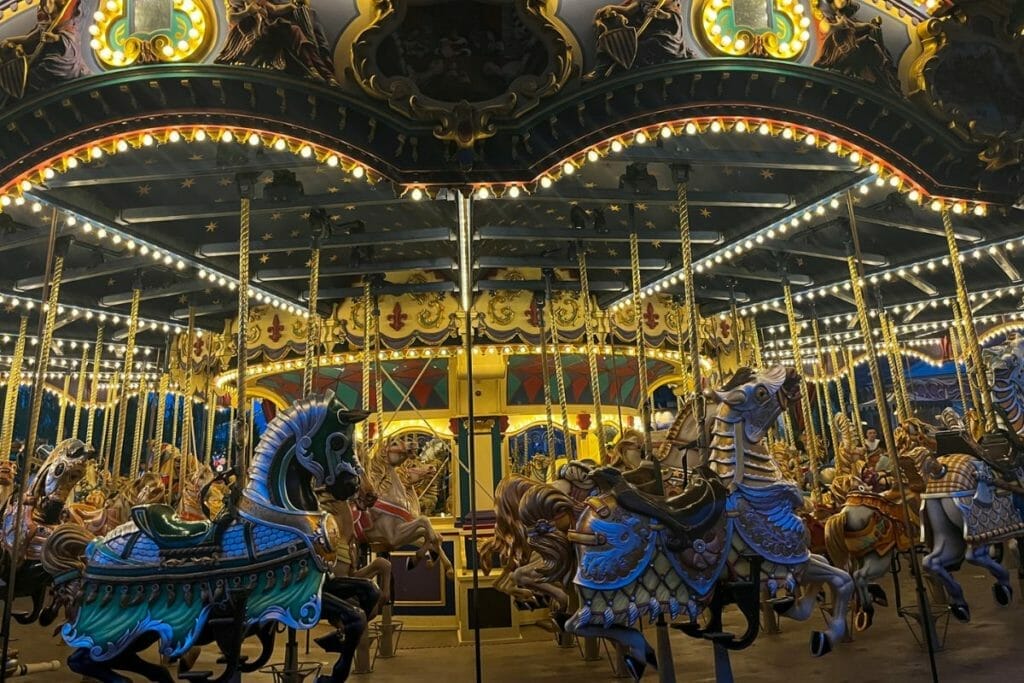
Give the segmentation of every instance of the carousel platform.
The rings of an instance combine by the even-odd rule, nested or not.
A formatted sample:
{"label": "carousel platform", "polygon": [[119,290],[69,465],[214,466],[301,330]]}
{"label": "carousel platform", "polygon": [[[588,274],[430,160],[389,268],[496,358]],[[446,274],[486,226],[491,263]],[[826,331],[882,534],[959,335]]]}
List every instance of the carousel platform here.
{"label": "carousel platform", "polygon": [[[809,626],[783,621],[781,634],[762,635],[749,650],[732,655],[736,680],[746,683],[790,680],[871,683],[894,681],[914,682],[930,680],[926,653],[920,649],[893,607],[879,609],[873,628],[820,660],[807,654]],[[974,612],[970,625],[950,623],[944,650],[937,655],[940,681],[1019,680],[1019,657],[1015,650],[1024,625],[1024,610],[1019,601],[1024,585],[1017,585],[1017,599],[1007,609],[994,606],[987,578],[975,571],[964,577],[965,590]],[[564,683],[568,681],[611,682],[616,680],[607,660],[585,662],[576,649],[559,649],[547,633],[535,627],[525,627],[520,643],[484,644],[483,679],[489,683]],[[410,681],[439,681],[467,683],[473,680],[474,662],[472,646],[458,646],[455,633],[412,632],[404,634],[397,657],[376,660],[373,673],[354,675],[349,680],[358,683],[406,683]],[[713,681],[711,647],[675,633],[672,637],[678,681]],[[68,650],[41,628],[14,625],[14,646],[27,662],[65,658]],[[65,669],[26,678],[36,683],[68,683],[79,679]],[[271,682],[272,676],[252,673],[244,678],[255,683]],[[305,660],[321,660],[315,645]],[[212,654],[204,654],[196,668],[202,668]],[[912,585],[904,585],[904,596],[912,596]],[[657,681],[656,674],[650,671],[643,680]]]}

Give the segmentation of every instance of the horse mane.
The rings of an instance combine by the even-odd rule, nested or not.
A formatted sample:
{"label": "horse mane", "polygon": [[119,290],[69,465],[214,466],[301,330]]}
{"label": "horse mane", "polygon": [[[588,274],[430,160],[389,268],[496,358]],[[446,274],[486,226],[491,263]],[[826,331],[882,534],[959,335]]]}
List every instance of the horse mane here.
{"label": "horse mane", "polygon": [[539,486],[540,482],[530,478],[513,474],[500,481],[495,492],[495,512],[496,518],[494,536],[479,546],[478,553],[481,567],[487,575],[493,568],[493,555],[497,554],[501,559],[505,572],[509,572],[528,560],[530,552],[527,537],[519,518],[520,501],[528,490],[535,486]]}
{"label": "horse mane", "polygon": [[250,482],[261,481],[265,484],[270,464],[275,455],[293,439],[297,447],[301,447],[303,438],[310,436],[318,430],[325,420],[333,394],[330,390],[322,396],[310,395],[277,414],[268,424],[262,436],[254,448],[251,469]]}
{"label": "horse mane", "polygon": [[575,564],[572,560],[572,546],[567,537],[552,522],[563,515],[574,515],[575,501],[552,486],[542,485],[530,488],[522,498],[519,504],[519,514],[521,523],[526,530],[529,547],[536,552],[544,562],[540,578],[544,582],[565,585],[570,581]]}
{"label": "horse mane", "polygon": [[726,383],[720,389],[720,391],[729,391],[745,385],[755,380],[757,376],[756,372],[752,368],[744,366],[737,369]]}

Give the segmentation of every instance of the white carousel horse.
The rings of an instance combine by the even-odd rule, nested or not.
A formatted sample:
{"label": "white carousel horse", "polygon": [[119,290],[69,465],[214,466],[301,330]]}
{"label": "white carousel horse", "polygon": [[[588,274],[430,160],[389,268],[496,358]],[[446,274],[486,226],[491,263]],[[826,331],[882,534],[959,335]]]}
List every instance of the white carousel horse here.
{"label": "white carousel horse", "polygon": [[692,623],[681,628],[694,636],[707,633],[695,624],[704,609],[711,609],[710,631],[721,625],[721,607],[716,596],[741,582],[748,585],[746,603],[737,601],[748,620],[748,633],[735,644],[742,647],[756,630],[759,586],[767,589],[779,614],[804,621],[815,611],[820,585],[828,583],[834,591],[834,611],[826,617],[827,631],[811,633],[811,654],[822,656],[846,633],[845,614],[854,587],[850,575],[808,551],[804,524],[795,512],[803,507],[803,494],[790,482],[785,481],[762,444],[764,436],[786,405],[796,397],[800,380],[795,372],[781,366],[759,373],[743,368],[717,394],[718,402],[708,467],[691,478],[688,489],[672,500],[645,495],[612,468],[599,468],[590,474],[602,493],[587,500],[587,508],[568,536],[577,546],[580,562],[575,579],[583,606],[566,622],[566,630],[583,637],[608,637],[626,647],[625,663],[636,679],[642,675],[646,663],[654,663],[653,651],[635,625],[645,615],[653,621],[663,614],[674,619],[685,611]]}
{"label": "white carousel horse", "polygon": [[922,563],[924,569],[940,580],[947,592],[952,613],[960,621],[970,621],[970,611],[961,586],[950,573],[965,561],[988,570],[995,580],[992,590],[997,604],[1006,605],[1012,600],[1012,588],[1008,571],[989,553],[989,545],[1024,537],[1024,491],[1021,487],[1024,446],[1024,338],[1009,340],[1005,346],[982,350],[990,373],[993,404],[1006,425],[1001,434],[1008,440],[1006,453],[991,455],[966,432],[961,435],[974,454],[961,453],[937,457],[939,471],[928,480],[922,513],[925,542],[931,550]]}

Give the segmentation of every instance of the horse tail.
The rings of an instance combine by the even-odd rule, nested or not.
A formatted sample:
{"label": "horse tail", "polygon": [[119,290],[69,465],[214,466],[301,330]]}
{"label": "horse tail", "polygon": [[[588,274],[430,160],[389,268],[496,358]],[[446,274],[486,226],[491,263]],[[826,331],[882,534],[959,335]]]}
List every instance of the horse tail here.
{"label": "horse tail", "polygon": [[826,551],[830,560],[835,567],[844,568],[849,566],[850,559],[845,540],[846,510],[844,509],[828,518],[825,524],[825,539]]}
{"label": "horse tail", "polygon": [[495,567],[493,559],[496,554],[509,570],[517,568],[520,559],[526,559],[529,553],[527,539],[519,520],[519,502],[528,489],[538,484],[536,481],[519,475],[509,475],[500,481],[495,492],[495,535],[481,544],[478,550],[480,565],[486,575]]}
{"label": "horse tail", "polygon": [[83,527],[76,524],[62,524],[56,528],[42,546],[40,559],[41,565],[48,574],[53,577],[56,583],[63,583],[77,579],[81,576],[86,564],[85,555],[87,546],[94,540],[94,536]]}

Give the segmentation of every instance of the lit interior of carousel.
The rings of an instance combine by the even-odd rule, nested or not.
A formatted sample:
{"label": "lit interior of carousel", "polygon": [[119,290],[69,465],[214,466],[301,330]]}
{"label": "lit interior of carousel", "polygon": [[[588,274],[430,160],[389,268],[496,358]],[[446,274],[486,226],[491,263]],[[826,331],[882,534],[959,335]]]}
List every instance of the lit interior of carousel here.
{"label": "lit interior of carousel", "polygon": [[620,6],[592,0],[359,0],[344,9],[319,1],[0,0],[0,498],[1,681],[25,676],[40,681],[394,681],[739,680],[962,681],[1018,675],[1011,647],[1019,628],[1024,512],[1024,3],[989,0],[629,0]]}

